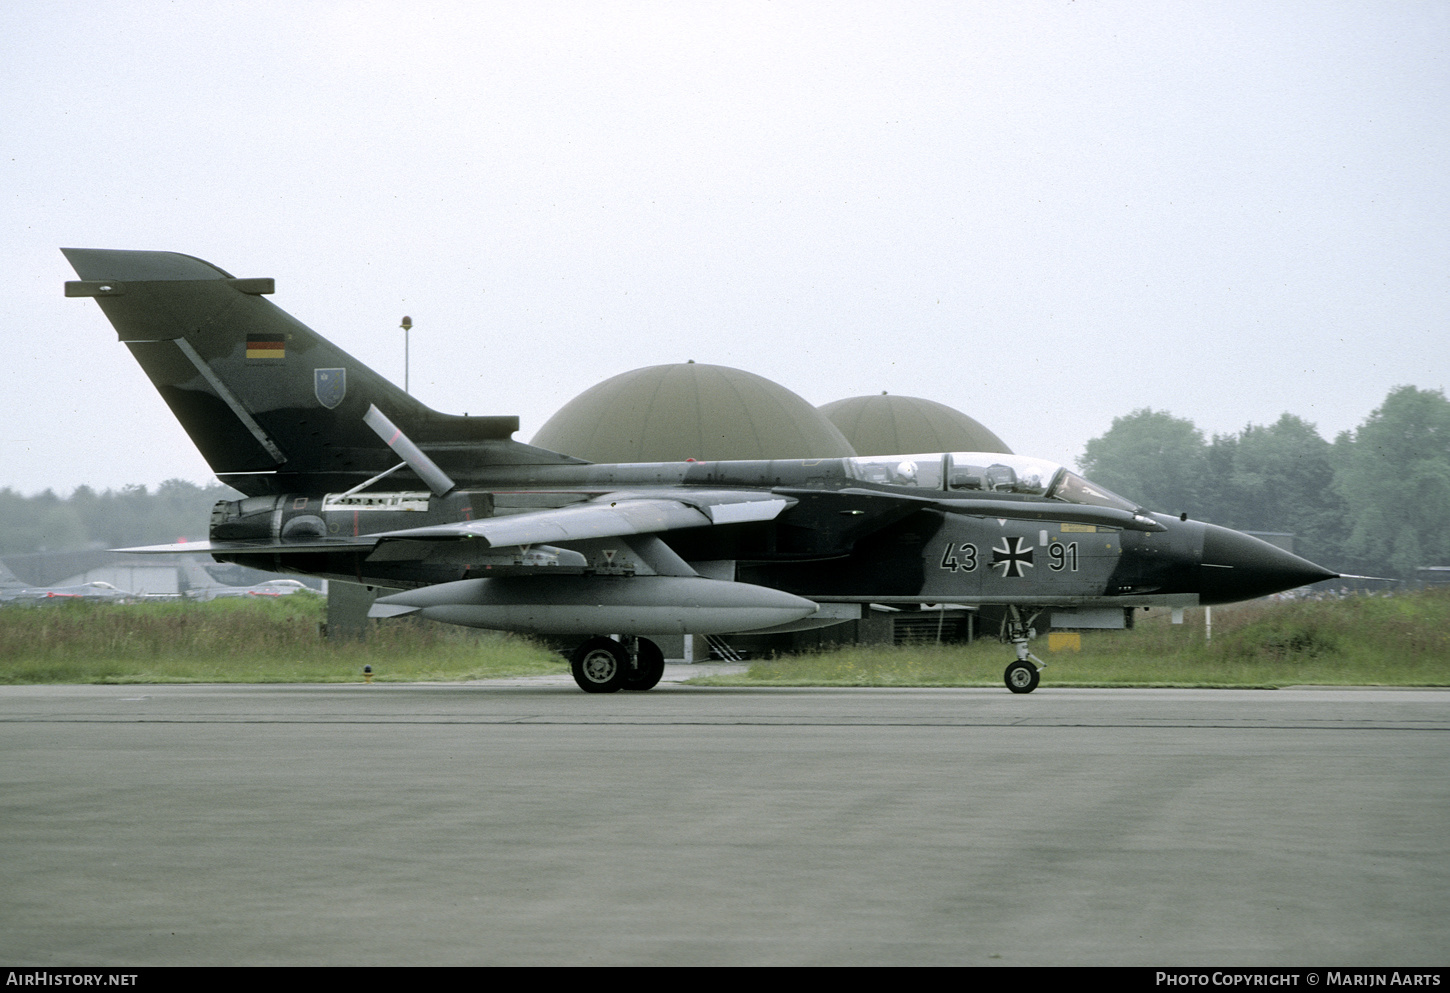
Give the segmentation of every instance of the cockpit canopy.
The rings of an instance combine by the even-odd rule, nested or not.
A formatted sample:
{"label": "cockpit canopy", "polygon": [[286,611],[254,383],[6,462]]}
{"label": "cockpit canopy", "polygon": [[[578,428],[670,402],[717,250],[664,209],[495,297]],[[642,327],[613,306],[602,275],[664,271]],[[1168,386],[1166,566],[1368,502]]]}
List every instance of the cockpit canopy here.
{"label": "cockpit canopy", "polygon": [[1029,457],[996,453],[955,452],[879,457],[856,457],[843,460],[849,477],[863,482],[964,495],[980,494],[1033,496],[1076,504],[1108,507],[1134,512],[1138,505],[1087,480],[1056,463]]}

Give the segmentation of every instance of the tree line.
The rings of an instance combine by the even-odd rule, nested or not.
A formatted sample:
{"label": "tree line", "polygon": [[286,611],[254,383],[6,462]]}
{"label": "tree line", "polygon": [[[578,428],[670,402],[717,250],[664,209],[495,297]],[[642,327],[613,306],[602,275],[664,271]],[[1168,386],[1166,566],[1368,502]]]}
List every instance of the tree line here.
{"label": "tree line", "polygon": [[210,509],[218,500],[236,500],[242,495],[219,482],[203,487],[177,478],[164,482],[152,493],[143,485],[131,485],[98,493],[88,486],[80,486],[66,499],[48,490],[28,498],[8,488],[0,489],[0,555],[158,544],[207,538]]}
{"label": "tree line", "polygon": [[1249,425],[1237,434],[1216,435],[1209,441],[1190,420],[1145,408],[1114,420],[1109,432],[1088,442],[1078,464],[1086,477],[1153,510],[1176,513],[1241,530],[1293,533],[1296,552],[1337,571],[1413,579],[1418,566],[1450,565],[1450,404],[1443,391],[1397,386],[1356,430],[1343,432],[1331,443],[1320,437],[1314,425],[1286,412],[1272,426]]}

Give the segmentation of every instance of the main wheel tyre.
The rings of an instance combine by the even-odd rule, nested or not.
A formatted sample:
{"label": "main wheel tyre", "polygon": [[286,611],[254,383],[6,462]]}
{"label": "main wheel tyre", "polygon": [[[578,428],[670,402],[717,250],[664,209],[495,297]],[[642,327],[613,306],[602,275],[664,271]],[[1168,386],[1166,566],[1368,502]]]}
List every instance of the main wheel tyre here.
{"label": "main wheel tyre", "polygon": [[598,693],[609,693],[620,689],[630,668],[628,656],[624,646],[608,638],[596,637],[588,640],[576,649],[571,658],[571,668],[574,679],[580,688],[587,692]]}
{"label": "main wheel tyre", "polygon": [[644,691],[651,689],[659,683],[664,671],[665,663],[662,651],[656,644],[648,639],[640,638],[638,642],[637,655],[637,667],[627,668],[622,690]]}
{"label": "main wheel tyre", "polygon": [[1034,690],[1038,685],[1040,678],[1039,670],[1031,663],[1019,660],[1014,662],[1007,667],[1004,673],[1004,678],[1007,688],[1014,693],[1028,693]]}

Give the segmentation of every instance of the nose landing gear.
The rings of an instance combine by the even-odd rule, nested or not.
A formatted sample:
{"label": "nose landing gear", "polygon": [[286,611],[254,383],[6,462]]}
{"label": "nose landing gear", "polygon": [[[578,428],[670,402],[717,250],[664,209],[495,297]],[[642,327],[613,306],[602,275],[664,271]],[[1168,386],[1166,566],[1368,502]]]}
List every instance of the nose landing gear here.
{"label": "nose landing gear", "polygon": [[1040,679],[1040,670],[1047,665],[1028,650],[1028,642],[1032,634],[1031,624],[1041,614],[1040,610],[1033,612],[1024,623],[1017,606],[1009,606],[1002,625],[1002,640],[1011,642],[1016,652],[1017,659],[1007,666],[1004,672],[1004,680],[1007,687],[1012,693],[1030,693],[1038,686]]}

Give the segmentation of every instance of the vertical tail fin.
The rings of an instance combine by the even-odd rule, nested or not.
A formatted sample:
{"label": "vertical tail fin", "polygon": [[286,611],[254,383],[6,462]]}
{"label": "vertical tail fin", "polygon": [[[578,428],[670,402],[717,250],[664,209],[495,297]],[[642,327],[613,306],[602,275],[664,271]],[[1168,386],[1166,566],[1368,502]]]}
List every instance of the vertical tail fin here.
{"label": "vertical tail fin", "polygon": [[362,420],[369,406],[375,403],[424,448],[440,445],[438,457],[455,475],[489,462],[550,462],[564,458],[510,440],[519,423],[515,417],[456,417],[431,410],[264,298],[274,287],[271,279],[238,279],[205,261],[177,253],[83,249],[61,249],[82,280],[65,284],[67,296],[93,297],[217,475],[245,493],[345,489],[396,464],[394,456]]}

